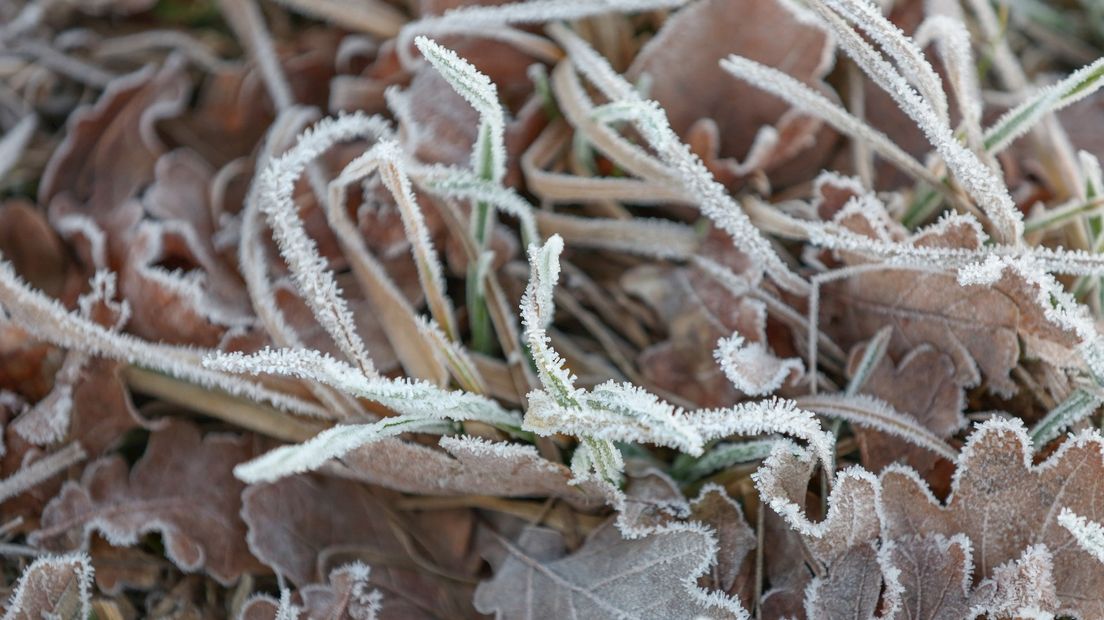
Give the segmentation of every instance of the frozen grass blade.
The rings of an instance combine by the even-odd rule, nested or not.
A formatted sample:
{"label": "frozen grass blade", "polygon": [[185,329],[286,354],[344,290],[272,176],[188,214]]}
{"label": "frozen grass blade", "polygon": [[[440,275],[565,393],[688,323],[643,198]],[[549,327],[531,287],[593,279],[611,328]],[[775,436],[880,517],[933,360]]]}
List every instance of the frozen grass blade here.
{"label": "frozen grass blade", "polygon": [[796,109],[820,119],[857,142],[867,145],[876,153],[917,180],[925,182],[937,191],[946,192],[943,182],[922,164],[894,143],[890,138],[853,115],[837,104],[786,73],[739,56],[730,56],[721,61],[721,67],[733,76],[782,99]]}
{"label": "frozen grass blade", "polygon": [[[871,78],[896,101],[898,105],[920,128],[942,158],[951,172],[990,219],[1000,242],[1016,245],[1022,243],[1022,218],[1002,181],[970,151],[961,145],[953,134],[949,126],[902,74],[828,6],[842,6],[845,14],[856,19],[862,28],[874,36],[882,36],[897,40],[901,46],[913,46],[893,25],[886,27],[884,17],[862,8],[865,3],[854,0],[844,2],[817,0],[810,4],[832,29],[842,47]],[[904,63],[903,70],[913,77],[926,75],[932,68],[921,58],[912,63]],[[910,55],[898,57],[899,61],[908,60]]]}
{"label": "frozen grass blade", "polygon": [[[461,95],[479,114],[480,122],[472,154],[472,169],[476,178],[498,186],[505,174],[505,117],[498,99],[497,89],[490,79],[452,51],[423,36],[415,38],[417,48],[457,93]],[[477,264],[470,264],[468,272],[468,292],[467,301],[473,346],[478,352],[490,353],[493,345],[491,325]],[[476,200],[471,216],[471,230],[481,254],[486,251],[496,220],[491,202]]]}
{"label": "frozen grass blade", "polygon": [[1080,69],[1058,83],[1043,89],[1026,101],[1006,113],[991,127],[985,131],[984,142],[987,151],[992,154],[1000,153],[1011,143],[1029,131],[1047,114],[1057,111],[1086,97],[1104,86],[1104,57]]}
{"label": "frozen grass blade", "polygon": [[1052,440],[1058,437],[1062,431],[1071,427],[1079,421],[1093,414],[1103,402],[1100,397],[1087,390],[1079,388],[1075,390],[1063,401],[1032,427],[1029,433],[1033,445],[1038,449],[1043,447]]}
{"label": "frozen grass blade", "polygon": [[342,202],[345,187],[360,180],[378,170],[383,182],[398,206],[407,238],[410,243],[421,286],[427,297],[432,315],[450,340],[456,341],[460,338],[451,302],[447,296],[444,278],[421,210],[414,195],[398,143],[392,140],[383,140],[348,164],[337,178],[329,184],[329,201],[336,204]]}
{"label": "frozen grass blade", "polygon": [[796,403],[802,407],[826,416],[891,434],[932,452],[952,462],[956,461],[958,452],[922,425],[913,417],[897,411],[883,401],[866,395],[851,396],[839,395],[820,395],[797,398]]}
{"label": "frozen grass blade", "polygon": [[306,233],[293,200],[294,184],[308,164],[336,143],[362,136],[369,121],[368,117],[357,114],[333,119],[325,119],[303,134],[296,146],[283,155],[273,160],[261,175],[255,190],[281,252],[291,271],[304,300],[344,354],[368,375],[374,375],[376,371],[363,340],[358,335],[353,317],[325,260],[319,254],[315,243]]}

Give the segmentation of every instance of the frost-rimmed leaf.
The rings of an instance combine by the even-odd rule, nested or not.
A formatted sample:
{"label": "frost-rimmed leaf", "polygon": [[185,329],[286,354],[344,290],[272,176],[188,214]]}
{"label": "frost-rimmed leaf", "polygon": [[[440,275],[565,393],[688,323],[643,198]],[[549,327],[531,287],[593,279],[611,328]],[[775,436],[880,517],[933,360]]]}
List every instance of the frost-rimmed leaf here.
{"label": "frost-rimmed leaf", "polygon": [[91,613],[90,596],[93,574],[91,559],[86,553],[79,552],[60,556],[47,555],[39,558],[26,568],[16,584],[11,599],[6,604],[5,620],[37,620],[47,618],[89,618]]}
{"label": "frost-rimmed leaf", "polygon": [[[950,495],[945,503],[938,502],[913,470],[893,465],[881,475],[885,536],[890,540],[906,536],[937,534],[949,537],[962,533],[970,539],[976,564],[975,576],[1000,580],[999,565],[1010,565],[1023,555],[1052,555],[1053,588],[1060,604],[1050,612],[1091,618],[1104,612],[1104,597],[1100,596],[1104,582],[1104,565],[1076,544],[1073,536],[1058,520],[1063,508],[1094,522],[1104,517],[1099,508],[1104,502],[1104,439],[1095,431],[1083,432],[1066,440],[1045,462],[1033,465],[1033,449],[1021,421],[994,419],[981,424],[969,438],[959,457]],[[1021,570],[1013,567],[1004,572]]]}
{"label": "frost-rimmed leaf", "polygon": [[749,618],[736,601],[716,593],[708,593],[697,587],[696,578],[712,565],[717,549],[713,536],[699,524],[669,525],[634,539],[625,539],[611,521],[595,532],[579,550],[566,557],[562,537],[554,531],[535,527],[527,528],[516,543],[500,540],[508,554],[492,579],[479,584],[474,599],[477,610],[504,618],[560,617],[665,619],[674,617]]}
{"label": "frost-rimmed leaf", "polygon": [[198,428],[186,422],[175,420],[162,429],[153,432],[143,457],[132,468],[118,455],[99,459],[88,466],[79,481],[67,481],[59,494],[43,511],[40,526],[28,539],[33,543],[49,549],[87,548],[93,532],[99,532],[114,546],[132,546],[149,532],[159,532],[164,539],[166,556],[184,571],[205,571],[222,584],[232,584],[241,574],[255,569],[257,564],[244,545],[245,526],[239,518],[241,484],[233,478],[232,467],[252,455],[253,449],[244,438],[213,434],[202,438]]}

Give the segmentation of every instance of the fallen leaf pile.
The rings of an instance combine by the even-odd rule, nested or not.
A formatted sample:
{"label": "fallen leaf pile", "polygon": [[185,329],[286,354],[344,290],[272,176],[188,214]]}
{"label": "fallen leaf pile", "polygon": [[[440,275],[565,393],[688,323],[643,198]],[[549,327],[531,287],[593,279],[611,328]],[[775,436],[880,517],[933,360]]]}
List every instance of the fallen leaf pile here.
{"label": "fallen leaf pile", "polygon": [[841,619],[1104,618],[1104,172],[1104,13],[1094,0],[1048,3],[935,0],[404,0],[11,0],[0,5],[0,608],[3,618],[329,620],[608,618]]}

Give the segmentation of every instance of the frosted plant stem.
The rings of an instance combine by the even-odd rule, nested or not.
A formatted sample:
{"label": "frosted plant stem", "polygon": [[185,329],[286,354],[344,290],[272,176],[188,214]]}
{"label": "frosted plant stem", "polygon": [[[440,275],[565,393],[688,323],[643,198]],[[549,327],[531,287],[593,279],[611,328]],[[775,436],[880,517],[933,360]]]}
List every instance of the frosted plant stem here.
{"label": "frosted plant stem", "polygon": [[0,482],[0,502],[27,490],[60,473],[69,467],[85,459],[87,455],[79,443],[74,442],[55,452],[49,454],[23,467],[9,477]]}

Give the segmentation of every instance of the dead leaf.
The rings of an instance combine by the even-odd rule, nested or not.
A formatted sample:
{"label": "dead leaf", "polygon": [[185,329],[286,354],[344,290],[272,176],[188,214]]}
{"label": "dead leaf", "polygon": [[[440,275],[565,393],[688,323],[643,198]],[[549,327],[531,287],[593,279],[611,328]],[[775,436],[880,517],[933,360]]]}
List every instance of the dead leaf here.
{"label": "dead leaf", "polygon": [[501,541],[508,555],[491,580],[482,582],[475,592],[476,610],[502,618],[565,617],[612,618],[629,617],[662,619],[678,617],[738,618],[732,601],[723,602],[727,608],[708,603],[704,593],[696,589],[695,578],[708,568],[716,551],[715,543],[704,531],[692,528],[661,531],[629,541],[610,522],[591,535],[583,546],[573,554],[566,555],[561,534],[538,526],[526,528],[516,543]]}
{"label": "dead leaf", "polygon": [[[921,344],[908,353],[895,364],[886,355],[870,374],[860,392],[882,399],[897,411],[910,415],[939,438],[947,439],[968,424],[962,413],[965,406],[964,389],[954,381],[955,367],[952,358],[927,344]],[[910,444],[895,436],[872,429],[856,426],[852,429],[859,440],[863,466],[876,473],[894,461],[907,463],[933,484],[939,482],[949,484],[949,476],[937,476],[937,471],[950,473],[950,466],[942,467],[940,458],[929,450]],[[866,344],[853,348],[848,367],[853,368],[865,350]]]}
{"label": "dead leaf", "polygon": [[[884,269],[861,273],[825,287],[823,294],[832,316],[821,325],[839,344],[853,344],[871,337],[888,324],[894,329],[886,352],[898,360],[925,342],[952,358],[955,368],[954,382],[963,387],[976,387],[984,379],[990,392],[1008,396],[1018,389],[1008,374],[1020,359],[1020,339],[1025,341],[1031,354],[1048,356],[1048,360],[1065,368],[1075,356],[1068,353],[1073,345],[1072,335],[1054,326],[1045,317],[1028,285],[1016,275],[1005,275],[995,286],[960,286],[954,273],[932,273],[888,266]],[[908,243],[921,247],[981,248],[980,230],[960,220],[948,220],[945,224],[908,239]],[[851,231],[874,238],[907,239],[907,231],[882,211],[876,216],[850,208],[838,213],[836,220]]]}
{"label": "dead leaf", "polygon": [[[319,581],[328,564],[359,559],[373,565],[370,581],[389,600],[382,619],[424,616],[457,617],[466,614],[458,604],[470,605],[470,588],[465,586],[465,599],[459,602],[439,574],[429,572],[411,558],[411,549],[403,542],[415,537],[425,544],[431,556],[450,570],[464,571],[456,551],[443,548],[449,540],[449,526],[438,525],[432,536],[425,536],[413,514],[400,526],[384,500],[366,486],[352,481],[314,475],[301,475],[283,479],[275,483],[249,487],[243,495],[242,517],[248,525],[248,546],[260,560],[295,583],[303,585]],[[463,542],[470,538],[470,511],[442,511]]]}
{"label": "dead leaf", "polygon": [[245,545],[245,526],[239,517],[241,489],[245,486],[233,477],[232,468],[255,454],[246,438],[224,435],[202,437],[198,429],[189,423],[173,420],[163,429],[152,433],[145,453],[129,472],[125,461],[118,455],[102,458],[88,465],[80,482],[66,482],[60,494],[43,510],[41,526],[29,539],[49,549],[87,548],[92,532],[98,532],[117,547],[135,545],[146,533],[157,532],[163,536],[167,556],[184,571],[204,570],[222,584],[232,584],[241,573],[255,569],[257,564]]}
{"label": "dead leaf", "polygon": [[[660,103],[678,135],[697,143],[700,154],[722,181],[743,177],[756,170],[772,170],[813,147],[821,122],[791,113],[774,97],[723,72],[718,61],[734,53],[781,70],[816,88],[824,88],[820,82],[833,64],[834,47],[825,32],[810,22],[798,19],[784,3],[774,0],[706,0],[689,5],[671,16],[657,35],[640,50],[627,74],[634,80],[648,75],[649,97]],[[822,160],[832,139],[817,140],[814,155],[801,163],[809,168]]]}
{"label": "dead leaf", "polygon": [[[1086,618],[1104,615],[1104,566],[1076,545],[1068,531],[1057,523],[1057,514],[1065,507],[1096,521],[1104,519],[1100,506],[1104,504],[1104,440],[1091,431],[1067,440],[1049,459],[1038,465],[1032,465],[1032,448],[1020,420],[993,420],[982,425],[971,435],[960,457],[952,489],[946,504],[938,503],[914,472],[903,468],[890,468],[881,477],[886,526],[885,535],[891,540],[909,536],[941,535],[949,538],[961,533],[970,539],[976,564],[973,571],[975,579],[997,578],[998,566],[1017,560],[1031,546],[1044,544],[1047,555],[1053,555],[1054,590],[1061,605],[1056,612]],[[1038,593],[1045,583],[1039,583],[1035,588]]]}
{"label": "dead leaf", "polygon": [[4,620],[38,620],[44,618],[87,618],[91,611],[89,601],[93,570],[87,555],[82,553],[75,553],[62,556],[45,556],[38,559],[25,570],[16,586],[11,600],[6,602]]}
{"label": "dead leaf", "polygon": [[571,475],[569,468],[541,457],[533,446],[501,442],[496,443],[470,436],[452,437],[445,436],[438,441],[444,452],[395,438],[367,444],[353,451],[329,468],[334,473],[398,491],[423,495],[490,495],[502,497],[554,497],[583,508],[603,505],[607,499],[601,488],[596,483],[570,485]]}
{"label": "dead leaf", "polygon": [[730,595],[740,594],[746,605],[749,601],[750,593],[741,591],[741,585],[746,589],[752,588],[754,576],[753,553],[757,545],[756,533],[749,527],[739,504],[735,501],[719,486],[707,484],[702,489],[697,498],[690,503],[691,519],[709,526],[716,534],[718,541],[717,561],[704,581],[703,586],[717,589]]}

